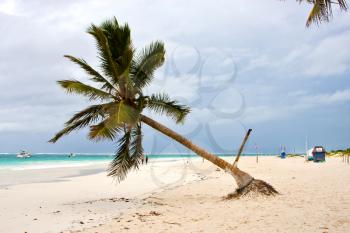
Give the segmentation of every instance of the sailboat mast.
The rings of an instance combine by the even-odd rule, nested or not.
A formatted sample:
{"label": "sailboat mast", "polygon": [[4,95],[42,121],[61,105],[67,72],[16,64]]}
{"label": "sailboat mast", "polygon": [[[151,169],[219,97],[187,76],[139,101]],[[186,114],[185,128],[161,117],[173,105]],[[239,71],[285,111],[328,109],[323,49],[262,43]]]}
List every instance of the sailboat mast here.
{"label": "sailboat mast", "polygon": [[308,142],[308,136],[306,136],[305,149],[305,161],[308,161],[308,147],[309,149]]}

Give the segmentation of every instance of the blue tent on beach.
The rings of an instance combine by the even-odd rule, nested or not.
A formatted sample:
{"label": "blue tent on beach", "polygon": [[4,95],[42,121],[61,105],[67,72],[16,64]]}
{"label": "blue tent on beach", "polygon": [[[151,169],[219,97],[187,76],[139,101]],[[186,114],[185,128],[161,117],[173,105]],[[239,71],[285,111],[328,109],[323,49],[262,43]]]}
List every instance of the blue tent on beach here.
{"label": "blue tent on beach", "polygon": [[284,151],[282,151],[280,155],[281,159],[285,159],[286,157],[286,152]]}

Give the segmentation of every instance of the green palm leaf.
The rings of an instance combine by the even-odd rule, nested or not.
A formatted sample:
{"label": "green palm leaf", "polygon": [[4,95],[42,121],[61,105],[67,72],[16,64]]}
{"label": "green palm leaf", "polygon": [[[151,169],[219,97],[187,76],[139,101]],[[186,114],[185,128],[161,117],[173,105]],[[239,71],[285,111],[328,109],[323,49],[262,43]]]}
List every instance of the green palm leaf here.
{"label": "green palm leaf", "polygon": [[178,123],[183,122],[186,115],[190,112],[190,108],[189,108],[184,105],[179,104],[177,101],[172,101],[168,95],[164,94],[155,94],[148,97],[146,97],[146,107],[160,114],[164,114],[174,119]]}
{"label": "green palm leaf", "polygon": [[130,99],[134,95],[134,91],[132,83],[129,76],[129,71],[134,55],[134,49],[131,42],[129,26],[127,24],[123,25],[119,25],[115,17],[111,20],[103,22],[100,27],[106,37],[111,52],[111,56],[113,60],[117,65],[119,71],[118,76],[116,80],[118,83],[122,93],[124,94],[125,98]]}
{"label": "green palm leaf", "polygon": [[92,77],[91,80],[94,81],[98,82],[103,83],[102,89],[106,89],[109,92],[116,89],[112,84],[88,64],[87,63],[84,59],[75,58],[75,57],[68,55],[63,56],[67,58],[71,61],[77,64],[88,74]]}
{"label": "green palm leaf", "polygon": [[119,89],[122,96],[130,99],[134,93],[133,87],[134,86],[130,84],[129,71],[133,58],[134,50],[131,43],[130,34],[130,30],[127,24],[120,26],[115,18],[105,22],[99,27],[93,25],[88,29],[88,33],[94,36],[97,42],[97,47],[99,51],[99,55],[101,60],[101,66],[107,76],[111,77],[113,84],[118,84]]}
{"label": "green palm leaf", "polygon": [[140,90],[147,85],[153,80],[153,75],[156,69],[163,65],[164,61],[165,51],[164,45],[161,41],[157,41],[152,43],[147,47],[142,50],[135,59],[131,69],[132,78],[136,88]]}
{"label": "green palm leaf", "polygon": [[108,139],[106,140],[114,140],[119,132],[121,132],[122,128],[122,126],[121,124],[117,124],[115,120],[108,118],[99,123],[100,124],[90,126],[89,139],[97,141]]}
{"label": "green palm leaf", "polygon": [[139,165],[141,162],[143,156],[144,156],[142,144],[142,135],[141,124],[139,124],[134,128],[133,129],[131,133],[132,133],[133,140],[131,142],[130,147],[130,151],[132,162],[133,167],[136,169],[138,169]]}
{"label": "green palm leaf", "polygon": [[55,135],[51,140],[50,138],[49,142],[54,143],[63,136],[66,135],[67,135],[73,131],[76,130],[80,129],[88,125],[89,120],[85,119],[86,120],[79,120],[74,123],[67,126],[62,129],[62,130],[55,134]]}
{"label": "green palm leaf", "polygon": [[143,156],[142,139],[141,128],[141,124],[130,130],[126,131],[122,137],[118,141],[118,150],[112,162],[110,163],[108,171],[108,176],[116,177],[119,182],[123,180],[131,169],[138,169],[141,160]]}
{"label": "green palm leaf", "polygon": [[55,142],[63,136],[68,134],[74,130],[78,130],[89,125],[90,124],[96,122],[99,118],[103,118],[105,114],[105,110],[110,104],[109,102],[108,104],[94,105],[91,106],[77,113],[69,120],[65,123],[65,127],[54,136],[49,142],[53,143]]}
{"label": "green palm leaf", "polygon": [[117,178],[119,182],[123,180],[126,176],[129,170],[131,169],[132,165],[132,161],[130,157],[129,151],[129,147],[131,138],[131,133],[132,132],[128,131],[118,140],[118,149],[116,153],[115,157],[111,163],[110,164],[108,170],[108,176],[111,176]]}
{"label": "green palm leaf", "polygon": [[338,0],[334,1],[330,0],[296,0],[299,2],[305,2],[305,1],[311,4],[313,4],[313,8],[311,10],[307,19],[306,25],[308,28],[311,24],[315,23],[318,24],[322,22],[328,22],[332,16],[332,6],[335,4],[339,6],[341,10],[345,10],[345,12],[348,8],[348,6],[346,0]]}
{"label": "green palm leaf", "polygon": [[102,30],[108,42],[110,52],[113,60],[121,67],[127,68],[130,64],[133,57],[134,50],[132,44],[130,34],[130,27],[126,24],[120,26],[118,22],[115,17],[113,19],[103,22],[99,28]]}
{"label": "green palm leaf", "polygon": [[98,117],[104,118],[109,107],[110,108],[114,103],[115,102],[110,102],[110,103],[95,105],[90,106],[80,111],[73,115],[74,116],[65,123],[67,125],[68,125],[73,123],[79,120],[87,118],[98,119]]}
{"label": "green palm leaf", "polygon": [[139,121],[140,113],[137,109],[125,103],[125,101],[121,101],[108,107],[106,111],[107,116],[106,116],[105,120],[96,125],[92,125],[90,128],[89,138],[95,140],[101,140],[105,139],[110,140],[114,140],[116,136],[121,130],[125,125],[132,126],[136,124]]}
{"label": "green palm leaf", "polygon": [[323,21],[328,22],[330,17],[331,17],[332,12],[331,5],[327,5],[327,4],[325,1],[321,0],[322,1],[316,0],[315,0],[314,5],[312,9],[309,14],[308,18],[307,19],[306,26],[309,27],[312,23],[316,23],[317,24]]}
{"label": "green palm leaf", "polygon": [[57,83],[62,87],[69,93],[78,94],[89,97],[90,100],[100,99],[103,100],[107,100],[112,99],[115,97],[109,93],[103,91],[94,87],[85,84],[79,81],[75,80],[61,80]]}
{"label": "green palm leaf", "polygon": [[92,24],[89,28],[87,32],[93,36],[95,36],[94,37],[96,41],[96,45],[99,52],[99,56],[101,63],[101,67],[104,73],[113,80],[113,84],[118,84],[118,77],[122,74],[124,70],[121,71],[117,63],[113,60],[112,55],[107,38],[104,33],[102,29]]}
{"label": "green palm leaf", "polygon": [[136,108],[130,105],[123,100],[115,104],[110,108],[109,107],[108,112],[111,118],[115,119],[118,124],[124,123],[129,124],[136,124],[139,120],[140,115],[140,111]]}

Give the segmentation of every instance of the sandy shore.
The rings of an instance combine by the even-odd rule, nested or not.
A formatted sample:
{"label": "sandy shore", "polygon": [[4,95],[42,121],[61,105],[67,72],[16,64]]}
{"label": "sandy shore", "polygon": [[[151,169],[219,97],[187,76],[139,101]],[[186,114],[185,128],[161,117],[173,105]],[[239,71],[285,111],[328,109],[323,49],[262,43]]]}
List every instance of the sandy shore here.
{"label": "sandy shore", "polygon": [[314,232],[350,232],[350,166],[342,163],[338,157],[321,164],[309,163],[304,163],[302,158],[293,158],[282,160],[275,158],[260,158],[258,166],[252,158],[243,158],[241,166],[259,178],[269,181],[280,191],[281,195],[271,198],[244,199],[227,201],[221,198],[234,189],[232,178],[222,172],[218,172],[212,167],[205,171],[207,165],[201,165],[197,163],[199,169],[203,169],[207,174],[207,179],[175,188],[171,188],[161,193],[153,195],[146,199],[143,206],[102,226],[82,231],[87,233],[98,232]]}
{"label": "sandy shore", "polygon": [[[105,168],[108,164],[92,166],[69,168],[40,169],[34,170],[12,171],[0,170],[0,232],[12,233],[25,232],[31,233],[52,232],[68,232],[98,225],[110,220],[138,207],[141,203],[141,199],[150,195],[155,192],[162,191],[165,187],[174,185],[185,184],[190,181],[197,180],[200,176],[192,172],[183,177],[184,167],[184,161],[167,161],[163,162],[155,162],[143,167],[139,171],[130,173],[127,180],[118,184],[111,178],[106,176]],[[161,177],[160,179],[154,177]]]}
{"label": "sandy shore", "polygon": [[[281,193],[278,197],[232,200],[223,200],[222,197],[233,190],[235,186],[233,179],[222,171],[217,171],[210,163],[195,159],[188,161],[152,163],[137,172],[133,172],[125,181],[117,186],[104,172],[100,173],[62,179],[54,182],[19,184],[0,189],[0,232],[84,232],[88,233],[121,232],[260,232],[350,232],[350,166],[341,162],[340,158],[328,159],[326,163],[319,164],[311,163],[304,163],[302,158],[291,158],[283,160],[273,157],[261,157],[257,165],[254,158],[243,157],[240,163],[241,168],[251,173],[257,178],[263,179],[274,185]],[[27,171],[28,175],[39,171]],[[101,169],[91,167],[87,170]]]}

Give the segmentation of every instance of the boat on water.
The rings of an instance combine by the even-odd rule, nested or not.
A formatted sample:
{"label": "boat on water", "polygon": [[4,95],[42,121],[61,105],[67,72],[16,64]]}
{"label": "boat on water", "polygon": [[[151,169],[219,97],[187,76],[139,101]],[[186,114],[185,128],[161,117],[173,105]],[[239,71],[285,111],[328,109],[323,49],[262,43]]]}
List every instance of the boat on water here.
{"label": "boat on water", "polygon": [[30,158],[31,156],[31,154],[23,150],[24,151],[22,151],[18,154],[15,156],[18,158]]}

